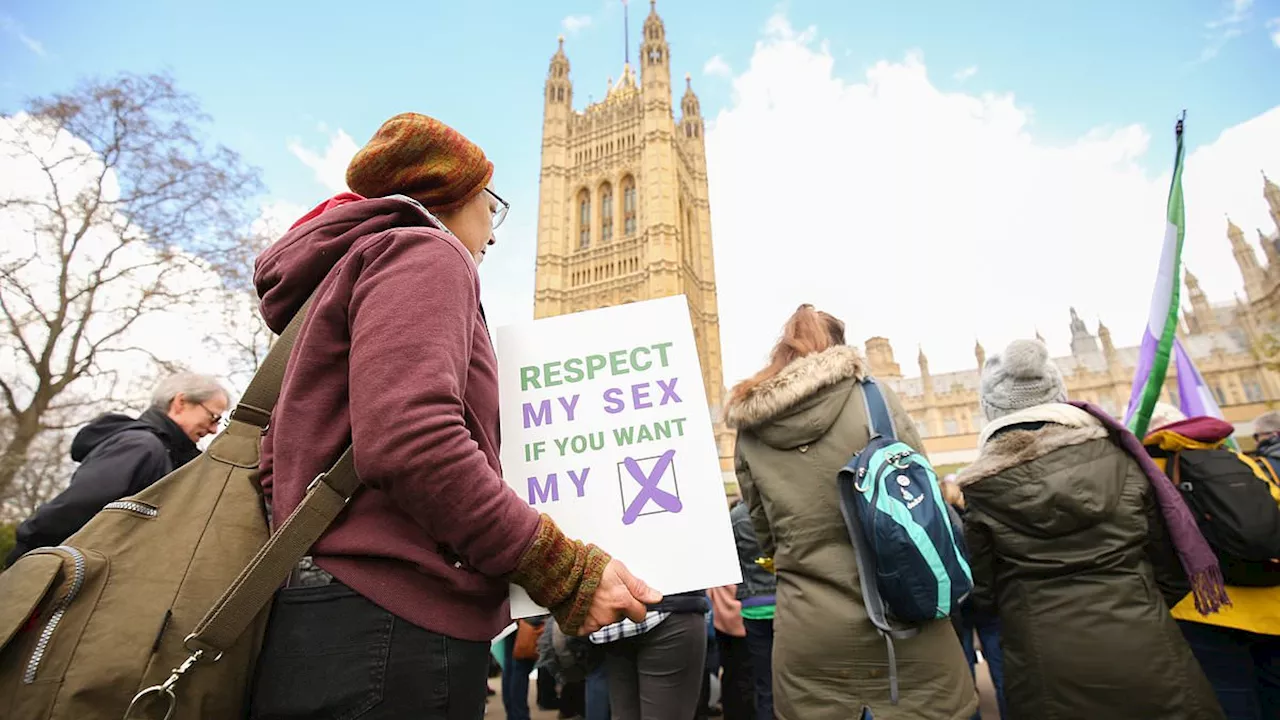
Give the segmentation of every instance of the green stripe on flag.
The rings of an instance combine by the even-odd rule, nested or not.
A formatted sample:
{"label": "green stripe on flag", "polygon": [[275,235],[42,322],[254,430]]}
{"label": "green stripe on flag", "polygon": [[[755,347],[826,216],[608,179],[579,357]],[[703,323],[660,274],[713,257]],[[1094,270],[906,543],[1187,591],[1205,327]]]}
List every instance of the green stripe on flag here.
{"label": "green stripe on flag", "polygon": [[1181,256],[1185,232],[1185,211],[1182,180],[1184,154],[1183,131],[1183,120],[1179,119],[1176,128],[1176,150],[1175,163],[1167,207],[1167,223],[1174,228],[1176,235],[1171,292],[1167,315],[1139,404],[1130,424],[1131,431],[1140,438],[1145,437],[1153,410],[1165,381],[1177,327],[1180,304],[1180,282]]}

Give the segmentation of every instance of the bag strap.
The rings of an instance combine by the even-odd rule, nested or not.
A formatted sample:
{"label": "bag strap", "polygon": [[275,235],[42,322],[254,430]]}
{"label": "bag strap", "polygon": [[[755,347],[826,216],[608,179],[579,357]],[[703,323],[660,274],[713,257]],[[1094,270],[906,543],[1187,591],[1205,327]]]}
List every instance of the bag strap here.
{"label": "bag strap", "polygon": [[[233,644],[264,608],[296,565],[342,510],[361,484],[354,468],[352,449],[348,446],[333,466],[310,483],[302,500],[289,517],[277,529],[185,640],[186,647],[193,652],[203,650],[216,657]],[[231,418],[249,423],[265,430],[279,396],[283,377],[294,342],[313,301],[309,298],[279,337],[251,382]]]}
{"label": "bag strap", "polygon": [[873,435],[895,440],[897,439],[896,429],[883,394],[878,385],[873,378],[867,377],[860,382],[863,392],[864,407],[870,422]]}
{"label": "bag strap", "polygon": [[269,425],[271,414],[277,402],[290,355],[298,334],[308,315],[315,295],[305,301],[271,347],[230,416],[230,420],[243,422],[265,430]]}

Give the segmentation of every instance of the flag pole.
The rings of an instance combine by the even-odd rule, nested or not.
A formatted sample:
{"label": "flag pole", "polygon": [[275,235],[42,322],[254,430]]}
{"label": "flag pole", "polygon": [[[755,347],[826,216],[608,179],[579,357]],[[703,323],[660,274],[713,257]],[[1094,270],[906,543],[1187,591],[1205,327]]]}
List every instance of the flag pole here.
{"label": "flag pole", "polygon": [[[1152,302],[1152,316],[1148,319],[1147,336],[1144,340],[1144,354],[1151,353],[1140,361],[1131,398],[1129,428],[1139,437],[1143,437],[1149,426],[1152,412],[1165,382],[1175,340],[1180,306],[1181,255],[1185,234],[1185,210],[1182,186],[1183,161],[1185,156],[1184,127],[1186,112],[1184,108],[1175,125],[1175,162],[1167,204],[1166,221],[1166,236]],[[1164,314],[1162,318],[1157,314],[1163,309]]]}

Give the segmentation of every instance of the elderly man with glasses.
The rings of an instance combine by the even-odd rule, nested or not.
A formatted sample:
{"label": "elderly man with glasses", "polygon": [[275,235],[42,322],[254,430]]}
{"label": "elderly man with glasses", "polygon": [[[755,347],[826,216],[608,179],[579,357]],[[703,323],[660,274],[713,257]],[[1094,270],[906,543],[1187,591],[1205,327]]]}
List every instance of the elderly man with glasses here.
{"label": "elderly man with glasses", "polygon": [[92,421],[77,433],[71,445],[71,458],[80,464],[72,476],[68,487],[19,526],[16,545],[6,562],[9,566],[25,553],[36,548],[61,544],[108,504],[141,491],[200,454],[196,444],[205,436],[216,433],[229,404],[229,393],[215,378],[191,373],[180,373],[163,379],[153,393],[151,407],[136,419],[124,414],[108,413]]}

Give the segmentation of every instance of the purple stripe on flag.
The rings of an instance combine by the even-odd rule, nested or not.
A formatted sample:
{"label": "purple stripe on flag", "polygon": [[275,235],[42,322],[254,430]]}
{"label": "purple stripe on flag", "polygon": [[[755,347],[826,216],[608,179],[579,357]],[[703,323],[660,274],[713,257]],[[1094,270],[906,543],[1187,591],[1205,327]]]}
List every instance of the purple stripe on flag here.
{"label": "purple stripe on flag", "polygon": [[1179,393],[1180,409],[1186,417],[1208,416],[1223,419],[1223,416],[1210,390],[1180,341],[1175,339],[1174,346]]}
{"label": "purple stripe on flag", "polygon": [[1151,370],[1153,366],[1158,344],[1157,338],[1153,336],[1148,325],[1144,331],[1130,399],[1125,415],[1124,422],[1127,427],[1137,411],[1140,402],[1150,378]]}

